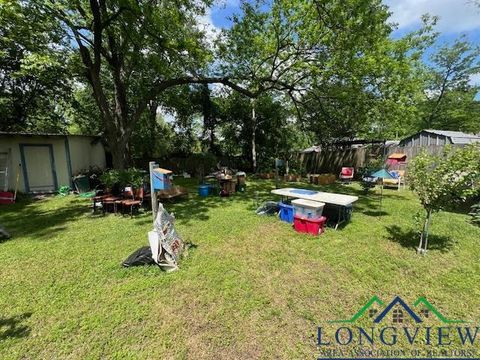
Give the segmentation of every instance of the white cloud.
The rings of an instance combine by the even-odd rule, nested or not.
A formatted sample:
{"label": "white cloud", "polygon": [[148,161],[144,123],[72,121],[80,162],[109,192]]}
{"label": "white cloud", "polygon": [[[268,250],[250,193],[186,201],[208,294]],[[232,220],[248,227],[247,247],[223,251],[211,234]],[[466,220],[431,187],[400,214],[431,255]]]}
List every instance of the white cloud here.
{"label": "white cloud", "polygon": [[198,19],[198,23],[199,29],[205,32],[205,37],[209,45],[213,45],[213,43],[220,31],[220,29],[216,27],[213,23],[211,9],[207,7],[205,14],[205,15],[199,17]]}
{"label": "white cloud", "polygon": [[215,1],[214,2],[214,6],[221,7],[239,7],[240,5],[240,0],[217,0]]}
{"label": "white cloud", "polygon": [[404,28],[420,24],[420,19],[422,15],[428,13],[439,17],[437,30],[446,33],[455,33],[472,30],[480,29],[480,8],[474,5],[472,0],[384,0],[384,3],[390,7],[390,11],[393,13],[390,19],[394,22],[399,24],[399,28]]}

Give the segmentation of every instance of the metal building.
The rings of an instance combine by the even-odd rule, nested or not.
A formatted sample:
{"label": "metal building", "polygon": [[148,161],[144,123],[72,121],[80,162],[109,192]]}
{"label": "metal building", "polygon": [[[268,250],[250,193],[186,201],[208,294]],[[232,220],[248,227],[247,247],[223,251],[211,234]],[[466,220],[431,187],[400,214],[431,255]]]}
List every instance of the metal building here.
{"label": "metal building", "polygon": [[415,147],[438,146],[444,146],[448,144],[461,146],[477,142],[480,142],[480,134],[471,134],[455,131],[448,131],[440,130],[426,129],[401,140],[399,145],[403,147]]}

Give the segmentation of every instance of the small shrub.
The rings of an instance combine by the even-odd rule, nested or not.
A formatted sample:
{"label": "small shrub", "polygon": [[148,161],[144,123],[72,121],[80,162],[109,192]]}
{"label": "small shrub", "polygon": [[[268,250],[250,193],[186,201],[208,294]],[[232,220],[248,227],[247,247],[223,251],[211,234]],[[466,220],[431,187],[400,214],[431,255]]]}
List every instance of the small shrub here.
{"label": "small shrub", "polygon": [[418,251],[424,254],[427,250],[429,229],[431,221],[432,214],[439,211],[451,208],[457,204],[466,202],[467,198],[472,197],[478,194],[480,182],[480,145],[472,145],[459,149],[455,150],[447,146],[442,155],[433,155],[424,151],[415,157],[409,164],[408,180],[410,187],[417,195],[424,209],[424,216],[421,227]]}
{"label": "small shrub", "polygon": [[117,183],[118,185],[120,181],[119,172],[118,170],[113,169],[107,171],[100,175],[100,180],[103,185],[107,188],[112,189]]}
{"label": "small shrub", "polygon": [[100,180],[106,188],[113,189],[117,187],[122,188],[127,186],[131,186],[137,188],[141,187],[144,181],[145,175],[143,171],[135,168],[131,168],[123,170],[117,170],[113,169],[105,172],[100,176]]}

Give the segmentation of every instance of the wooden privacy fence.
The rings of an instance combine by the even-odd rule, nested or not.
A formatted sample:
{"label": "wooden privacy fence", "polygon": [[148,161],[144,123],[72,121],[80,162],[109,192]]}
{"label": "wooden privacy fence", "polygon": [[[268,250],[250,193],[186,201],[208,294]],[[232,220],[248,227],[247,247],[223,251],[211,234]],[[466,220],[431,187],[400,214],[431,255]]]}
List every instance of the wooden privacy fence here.
{"label": "wooden privacy fence", "polygon": [[[431,154],[439,155],[444,151],[445,147],[441,145],[417,146],[404,147],[400,146],[376,145],[371,145],[355,148],[327,148],[323,149],[319,152],[303,153],[300,154],[300,161],[307,173],[315,173],[319,174],[324,173],[339,173],[343,166],[350,166],[356,169],[363,167],[369,159],[373,159],[382,158],[385,162],[389,154],[398,153],[403,153],[407,155],[407,162],[413,158],[422,151],[426,151]],[[454,148],[459,146],[451,145]]]}
{"label": "wooden privacy fence", "polygon": [[235,169],[248,170],[248,162],[244,159],[240,157],[219,157],[211,155],[206,156],[203,154],[195,154],[186,157],[174,156],[163,158],[142,158],[134,159],[134,166],[141,169],[148,169],[148,164],[150,161],[154,161],[164,168],[171,170],[176,174],[180,174],[186,172],[195,177],[202,177],[214,170],[217,170],[217,164]]}

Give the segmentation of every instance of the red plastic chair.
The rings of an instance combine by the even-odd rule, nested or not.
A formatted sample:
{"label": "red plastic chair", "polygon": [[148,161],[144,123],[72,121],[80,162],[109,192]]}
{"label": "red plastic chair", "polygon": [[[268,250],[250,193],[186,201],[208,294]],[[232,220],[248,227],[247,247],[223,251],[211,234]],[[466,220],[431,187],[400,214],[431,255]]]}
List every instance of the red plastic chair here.
{"label": "red plastic chair", "polygon": [[353,179],[354,175],[354,168],[352,167],[342,167],[339,177],[339,178],[341,181],[345,181],[347,182]]}

